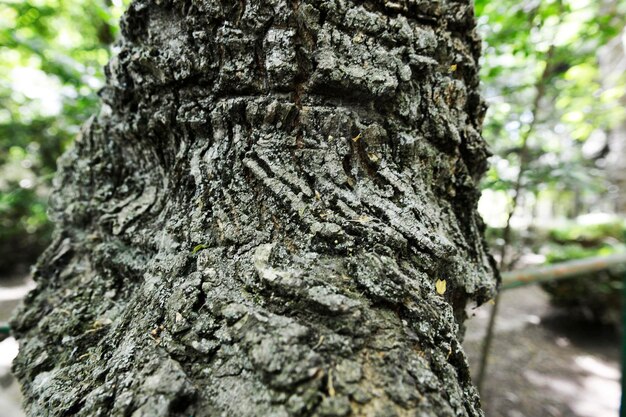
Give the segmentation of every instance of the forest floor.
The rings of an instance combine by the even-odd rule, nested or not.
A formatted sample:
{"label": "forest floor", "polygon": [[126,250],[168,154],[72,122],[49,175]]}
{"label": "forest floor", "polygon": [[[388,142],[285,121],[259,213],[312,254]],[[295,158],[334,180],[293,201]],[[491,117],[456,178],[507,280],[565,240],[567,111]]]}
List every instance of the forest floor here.
{"label": "forest floor", "polygon": [[[547,295],[538,287],[526,287],[504,292],[502,296],[483,394],[483,407],[487,417],[612,417],[618,414],[620,394],[619,339],[611,329],[572,321],[562,312],[550,306]],[[19,408],[20,400],[19,388],[10,372],[10,364],[17,352],[17,343],[12,337],[0,343],[0,417],[24,417]],[[474,373],[479,362],[481,346],[491,306],[487,305],[471,311],[464,344]],[[22,277],[0,278],[0,322],[6,321],[21,299],[32,286],[30,281]]]}
{"label": "forest floor", "polygon": [[[14,338],[10,337],[0,343],[0,417],[23,417],[23,413],[20,406],[21,402],[21,397],[19,387],[10,371],[11,362],[18,352],[18,345]],[[22,275],[17,275],[6,277],[0,277],[0,322],[6,323],[21,300],[34,285],[31,280]]]}
{"label": "forest floor", "polygon": [[[482,396],[483,408],[487,417],[613,417],[618,415],[620,396],[620,340],[614,329],[573,320],[565,312],[551,306],[546,293],[537,286],[530,286],[506,291],[501,294],[495,335],[490,354]],[[467,330],[464,345],[475,378],[480,360],[483,339],[492,306],[488,305],[473,311],[474,316],[467,321]]]}

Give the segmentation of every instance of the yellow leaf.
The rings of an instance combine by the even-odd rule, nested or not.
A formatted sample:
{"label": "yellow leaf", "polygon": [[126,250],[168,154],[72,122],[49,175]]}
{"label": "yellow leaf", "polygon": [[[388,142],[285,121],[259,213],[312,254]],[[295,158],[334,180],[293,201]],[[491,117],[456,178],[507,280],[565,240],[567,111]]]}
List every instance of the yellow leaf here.
{"label": "yellow leaf", "polygon": [[437,280],[435,284],[437,293],[440,295],[443,295],[446,291],[446,281],[444,280]]}
{"label": "yellow leaf", "polygon": [[454,64],[450,66],[450,70],[451,72],[455,72],[456,71],[458,66],[456,65],[458,64]]}
{"label": "yellow leaf", "polygon": [[361,140],[362,133],[360,133],[355,137],[351,139],[355,142],[357,142],[360,138]]}

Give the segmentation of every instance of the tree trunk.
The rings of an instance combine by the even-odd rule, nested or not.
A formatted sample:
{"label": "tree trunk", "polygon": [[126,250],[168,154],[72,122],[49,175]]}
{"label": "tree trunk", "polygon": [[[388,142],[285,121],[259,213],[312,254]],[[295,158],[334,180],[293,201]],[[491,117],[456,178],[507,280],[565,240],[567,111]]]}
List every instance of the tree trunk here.
{"label": "tree trunk", "polygon": [[[602,196],[602,199],[612,201],[612,209],[619,214],[626,215],[626,158],[623,157],[626,153],[626,121],[623,120],[607,132],[607,143],[609,152],[606,158],[606,172],[610,184],[608,196]],[[598,55],[603,87],[607,89],[619,88],[623,82],[623,75],[626,70],[626,50],[623,40],[626,35],[626,29],[622,29],[622,31],[603,47],[600,50]],[[622,96],[619,103],[626,107],[626,97]]]}
{"label": "tree trunk", "polygon": [[495,294],[496,274],[482,238],[482,224],[476,213],[477,181],[485,169],[487,152],[479,131],[485,107],[478,93],[477,63],[480,46],[469,1],[294,0],[223,1],[135,0],[125,16],[119,54],[109,63],[100,113],[88,122],[73,149],[62,158],[51,205],[57,228],[54,242],[40,259],[35,274],[38,285],[12,323],[22,346],[14,368],[23,386],[29,416],[482,416],[460,341],[466,302],[483,302]]}

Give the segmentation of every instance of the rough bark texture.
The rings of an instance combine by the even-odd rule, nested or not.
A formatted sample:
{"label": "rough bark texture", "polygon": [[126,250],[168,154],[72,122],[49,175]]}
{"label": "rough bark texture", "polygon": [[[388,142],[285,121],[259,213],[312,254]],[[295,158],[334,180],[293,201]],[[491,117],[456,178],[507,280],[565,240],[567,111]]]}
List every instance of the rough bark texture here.
{"label": "rough bark texture", "polygon": [[[52,205],[58,228],[55,240],[40,260],[35,275],[39,284],[13,322],[22,347],[14,368],[24,388],[27,412],[32,416],[478,416],[482,414],[459,340],[466,302],[490,299],[497,281],[482,239],[482,227],[476,213],[476,183],[486,166],[486,147],[479,133],[484,106],[478,94],[477,61],[480,45],[474,31],[473,11],[468,1],[399,0],[395,2],[334,0],[182,1],[135,0],[123,20],[123,35],[118,55],[109,65],[101,112],[87,124],[72,150],[62,158]],[[448,284],[443,296],[434,289],[437,279]]]}

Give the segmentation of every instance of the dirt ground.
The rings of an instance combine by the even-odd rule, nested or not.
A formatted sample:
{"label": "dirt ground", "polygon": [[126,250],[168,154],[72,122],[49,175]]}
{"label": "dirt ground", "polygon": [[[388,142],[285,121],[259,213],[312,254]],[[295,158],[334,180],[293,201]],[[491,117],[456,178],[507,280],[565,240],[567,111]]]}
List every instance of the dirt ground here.
{"label": "dirt ground", "polygon": [[[0,417],[24,417],[20,407],[21,401],[21,397],[18,384],[15,381],[10,371],[11,362],[16,355],[18,350],[18,344],[12,337],[0,342]],[[32,282],[22,276],[15,276],[11,277],[0,277],[0,322],[6,322],[15,308],[17,307],[20,301],[33,286]]]}
{"label": "dirt ground", "polygon": [[[574,322],[561,312],[549,306],[546,294],[538,287],[528,287],[508,291],[502,294],[494,341],[483,391],[483,406],[487,417],[615,417],[618,413],[620,396],[619,339],[610,329]],[[17,344],[12,337],[0,343],[0,417],[24,417],[19,407],[20,401],[19,389],[10,373],[10,364],[17,351]],[[467,323],[467,332],[464,344],[474,373],[479,361],[481,346],[491,306],[470,310],[471,319]],[[33,284],[21,277],[0,278],[0,322],[6,321],[21,299]]]}
{"label": "dirt ground", "polygon": [[[483,408],[487,416],[500,417],[536,417],[540,416],[561,417],[613,417],[618,415],[620,396],[620,340],[613,329],[571,320],[564,312],[549,306],[547,295],[539,287],[526,287],[502,293],[496,325],[496,333],[492,347],[482,394]],[[474,311],[475,317],[469,320],[465,346],[474,376],[477,371],[482,343],[491,306]]]}

